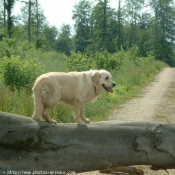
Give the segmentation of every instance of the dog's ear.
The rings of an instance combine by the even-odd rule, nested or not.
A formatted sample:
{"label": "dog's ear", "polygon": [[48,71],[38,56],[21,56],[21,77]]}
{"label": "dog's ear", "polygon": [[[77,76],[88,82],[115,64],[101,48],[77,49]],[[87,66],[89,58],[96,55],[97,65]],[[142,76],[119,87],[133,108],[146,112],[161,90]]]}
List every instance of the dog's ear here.
{"label": "dog's ear", "polygon": [[100,76],[100,75],[99,71],[93,71],[92,75],[92,79],[95,84],[98,84]]}

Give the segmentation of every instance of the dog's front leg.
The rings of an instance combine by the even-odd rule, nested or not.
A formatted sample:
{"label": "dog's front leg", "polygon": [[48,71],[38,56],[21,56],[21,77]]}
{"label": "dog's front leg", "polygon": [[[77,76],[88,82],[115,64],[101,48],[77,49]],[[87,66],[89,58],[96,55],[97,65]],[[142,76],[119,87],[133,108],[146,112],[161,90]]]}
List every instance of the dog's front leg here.
{"label": "dog's front leg", "polygon": [[90,123],[90,120],[84,116],[84,114],[83,107],[81,108],[81,112],[80,116],[83,122],[84,121],[86,123]]}
{"label": "dog's front leg", "polygon": [[83,120],[82,122],[81,115],[82,109],[82,105],[78,104],[76,104],[75,106],[74,104],[75,112],[75,118],[77,122],[77,124],[82,125],[86,125],[86,124]]}

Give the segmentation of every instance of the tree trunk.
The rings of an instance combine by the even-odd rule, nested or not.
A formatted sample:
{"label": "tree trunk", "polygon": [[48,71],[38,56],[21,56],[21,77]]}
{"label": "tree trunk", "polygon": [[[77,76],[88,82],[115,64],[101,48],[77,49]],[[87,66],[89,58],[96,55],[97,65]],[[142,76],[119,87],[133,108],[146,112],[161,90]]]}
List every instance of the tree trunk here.
{"label": "tree trunk", "polygon": [[106,50],[106,41],[107,27],[107,20],[106,22],[107,18],[107,15],[106,17],[107,13],[106,11],[107,9],[107,5],[108,1],[106,0],[104,0],[103,5],[103,27],[102,32],[103,30],[102,37],[102,45],[103,51]]}
{"label": "tree trunk", "polygon": [[6,5],[7,5],[5,0],[4,0],[3,7],[4,5],[3,16],[4,20],[3,18],[4,21],[4,27],[6,27]]}
{"label": "tree trunk", "polygon": [[22,116],[5,113],[0,113],[0,172],[13,171],[62,171],[67,172],[72,171],[79,172],[83,172],[95,170],[100,170],[111,167],[137,165],[151,165],[160,168],[175,168],[175,124],[169,124],[144,122],[124,121],[110,121],[91,123],[86,126],[79,126],[76,124],[57,124],[55,125],[44,122],[38,121]]}
{"label": "tree trunk", "polygon": [[28,41],[31,42],[31,7],[32,3],[31,0],[29,0],[28,14]]}
{"label": "tree trunk", "polygon": [[122,41],[121,28],[122,23],[121,22],[122,19],[121,14],[121,1],[123,0],[119,0],[118,3],[118,23],[117,27],[118,31],[117,29],[117,36],[118,34],[117,39],[118,37],[117,42],[117,47],[118,51],[121,50],[122,45]]}
{"label": "tree trunk", "polygon": [[36,17],[37,23],[36,28],[37,26],[36,34],[37,38],[39,35],[39,9],[38,0],[36,0],[36,5],[37,13]]}
{"label": "tree trunk", "polygon": [[10,39],[12,34],[13,20],[12,14],[12,10],[14,5],[14,0],[8,0],[5,4],[7,12],[7,24],[8,38]]}

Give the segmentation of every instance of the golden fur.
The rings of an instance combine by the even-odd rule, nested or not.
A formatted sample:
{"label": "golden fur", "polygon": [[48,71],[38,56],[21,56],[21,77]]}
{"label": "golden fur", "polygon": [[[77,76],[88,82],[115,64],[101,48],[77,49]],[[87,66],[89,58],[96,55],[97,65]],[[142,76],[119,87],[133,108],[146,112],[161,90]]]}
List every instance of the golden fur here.
{"label": "golden fur", "polygon": [[84,115],[83,110],[83,104],[94,101],[104,90],[104,89],[110,92],[113,92],[112,88],[116,85],[112,80],[112,76],[108,71],[104,70],[89,70],[91,71],[77,72],[70,72],[66,73],[62,72],[52,72],[44,74],[37,78],[34,85],[32,89],[34,97],[35,104],[35,108],[32,118],[40,120],[45,119],[45,121],[52,123],[57,123],[56,121],[50,118],[49,113],[52,108],[57,104],[59,100],[71,105],[74,106],[75,112],[75,116],[76,120],[79,125],[85,125],[90,122]]}

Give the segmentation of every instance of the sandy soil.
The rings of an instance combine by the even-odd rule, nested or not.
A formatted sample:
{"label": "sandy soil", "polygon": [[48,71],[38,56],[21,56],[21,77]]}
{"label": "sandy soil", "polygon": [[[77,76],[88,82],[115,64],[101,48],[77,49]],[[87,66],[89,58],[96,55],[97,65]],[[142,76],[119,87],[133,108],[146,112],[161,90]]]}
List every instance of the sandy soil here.
{"label": "sandy soil", "polygon": [[122,105],[120,110],[116,110],[109,119],[116,120],[134,120],[138,121],[167,122],[167,123],[171,122],[175,122],[175,118],[173,117],[175,113],[175,106],[174,108],[175,102],[175,69],[173,68],[165,68],[148,87],[144,88],[139,96],[133,99]]}
{"label": "sandy soil", "polygon": [[[125,103],[126,104],[121,105],[121,108],[117,110],[110,116],[110,120],[122,120],[141,121],[160,122],[171,123],[175,123],[175,72],[175,68],[166,68],[156,77],[155,81],[145,88],[142,91],[138,97],[136,97]],[[141,166],[144,171],[145,175],[175,175],[175,170],[160,170],[156,171],[150,170],[149,166]],[[92,171],[94,172],[84,173],[80,173],[77,175],[98,175],[102,174],[97,171]],[[123,173],[119,175],[124,175]]]}

